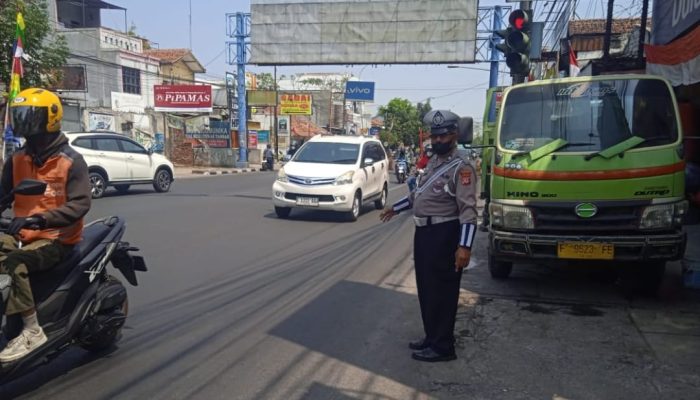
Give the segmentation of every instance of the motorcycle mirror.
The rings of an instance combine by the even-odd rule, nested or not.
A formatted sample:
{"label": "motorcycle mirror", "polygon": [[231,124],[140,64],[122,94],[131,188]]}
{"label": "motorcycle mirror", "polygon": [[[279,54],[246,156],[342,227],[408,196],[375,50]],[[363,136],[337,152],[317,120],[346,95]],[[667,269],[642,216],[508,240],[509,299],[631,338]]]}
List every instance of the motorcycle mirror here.
{"label": "motorcycle mirror", "polygon": [[15,194],[26,195],[30,196],[41,195],[45,193],[47,185],[45,182],[37,180],[29,179],[25,179],[20,181],[18,185],[11,191]]}

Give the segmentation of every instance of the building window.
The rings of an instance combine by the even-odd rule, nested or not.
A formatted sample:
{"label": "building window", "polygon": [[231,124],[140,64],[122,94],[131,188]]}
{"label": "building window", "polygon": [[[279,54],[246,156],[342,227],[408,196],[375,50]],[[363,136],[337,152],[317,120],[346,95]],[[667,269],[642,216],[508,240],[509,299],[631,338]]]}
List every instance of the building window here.
{"label": "building window", "polygon": [[122,67],[123,87],[123,92],[127,93],[136,94],[141,94],[140,70],[132,68],[126,67]]}

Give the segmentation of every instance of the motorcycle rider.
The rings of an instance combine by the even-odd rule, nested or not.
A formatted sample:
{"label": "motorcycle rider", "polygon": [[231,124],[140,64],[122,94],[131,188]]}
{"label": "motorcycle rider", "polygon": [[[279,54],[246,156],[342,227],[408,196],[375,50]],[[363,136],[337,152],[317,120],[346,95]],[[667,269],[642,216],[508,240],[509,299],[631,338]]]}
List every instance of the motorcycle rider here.
{"label": "motorcycle rider", "polygon": [[8,273],[13,280],[6,308],[6,315],[22,314],[23,330],[16,338],[12,339],[0,353],[0,363],[12,362],[26,356],[46,342],[47,338],[39,323],[28,274],[50,269],[59,263],[82,238],[83,220],[91,206],[91,191],[87,166],[82,156],[69,146],[67,137],[60,131],[63,112],[60,100],[54,93],[43,89],[32,88],[21,91],[9,106],[15,135],[26,138],[26,144],[5,162],[0,183],[2,193],[9,193],[22,179],[34,179],[47,182],[45,194],[38,196],[15,195],[13,201],[14,218],[5,234],[0,234],[0,273]]}

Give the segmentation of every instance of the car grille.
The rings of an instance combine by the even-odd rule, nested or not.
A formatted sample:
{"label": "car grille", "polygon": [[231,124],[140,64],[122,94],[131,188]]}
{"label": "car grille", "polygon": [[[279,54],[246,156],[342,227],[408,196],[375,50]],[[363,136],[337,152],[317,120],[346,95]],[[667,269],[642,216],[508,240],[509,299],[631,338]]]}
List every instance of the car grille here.
{"label": "car grille", "polygon": [[294,183],[299,185],[310,186],[327,185],[335,183],[335,178],[321,178],[299,177],[295,176],[287,175],[288,182]]}
{"label": "car grille", "polygon": [[645,206],[650,205],[648,201],[641,202],[592,202],[599,208],[595,216],[588,218],[578,217],[575,212],[575,208],[578,202],[552,203],[529,203],[528,206],[532,211],[535,222],[535,226],[538,231],[545,232],[562,233],[569,232],[573,233],[581,231],[591,232],[610,233],[614,232],[618,233],[638,231],[641,215]]}
{"label": "car grille", "polygon": [[299,197],[313,198],[317,198],[319,202],[334,202],[334,196],[330,195],[312,195],[293,193],[288,193],[290,192],[286,193],[285,194],[285,199],[292,200],[296,200],[298,196]]}

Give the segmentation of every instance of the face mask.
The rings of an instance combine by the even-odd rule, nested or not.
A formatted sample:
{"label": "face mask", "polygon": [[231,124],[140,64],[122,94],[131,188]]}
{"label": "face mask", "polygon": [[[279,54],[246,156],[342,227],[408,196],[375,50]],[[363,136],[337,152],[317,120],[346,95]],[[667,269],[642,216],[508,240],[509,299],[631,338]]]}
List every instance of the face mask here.
{"label": "face mask", "polygon": [[451,142],[447,142],[449,143],[434,143],[432,146],[434,152],[438,155],[444,155],[450,152],[451,151],[453,146]]}

